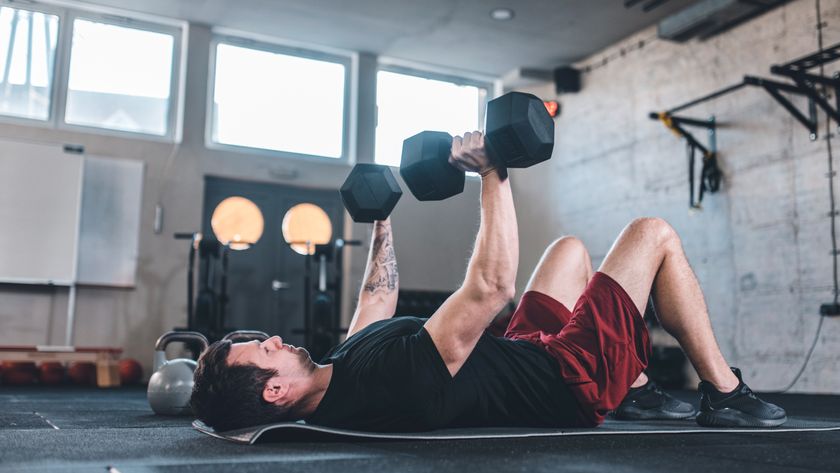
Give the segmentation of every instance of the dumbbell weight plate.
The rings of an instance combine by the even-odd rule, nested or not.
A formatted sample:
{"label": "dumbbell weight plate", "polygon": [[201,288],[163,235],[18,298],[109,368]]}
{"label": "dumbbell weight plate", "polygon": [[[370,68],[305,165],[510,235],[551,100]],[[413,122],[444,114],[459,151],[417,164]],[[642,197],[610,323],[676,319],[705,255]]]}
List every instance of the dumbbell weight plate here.
{"label": "dumbbell weight plate", "polygon": [[400,169],[400,174],[413,195],[420,201],[442,200],[464,191],[465,173],[453,167],[448,161],[451,152],[452,138],[448,133],[437,131],[424,131],[404,140],[403,145]]}
{"label": "dumbbell weight plate", "polygon": [[361,163],[355,165],[340,189],[340,195],[345,207],[355,222],[371,223],[377,220],[385,220],[389,215],[401,197],[402,192],[396,179],[391,171],[387,166],[373,164]]}
{"label": "dumbbell weight plate", "polygon": [[550,159],[554,144],[554,122],[541,99],[531,94],[516,92],[511,92],[489,102],[487,108],[486,131],[485,143],[492,157],[502,157],[507,168],[525,168],[546,160]]}

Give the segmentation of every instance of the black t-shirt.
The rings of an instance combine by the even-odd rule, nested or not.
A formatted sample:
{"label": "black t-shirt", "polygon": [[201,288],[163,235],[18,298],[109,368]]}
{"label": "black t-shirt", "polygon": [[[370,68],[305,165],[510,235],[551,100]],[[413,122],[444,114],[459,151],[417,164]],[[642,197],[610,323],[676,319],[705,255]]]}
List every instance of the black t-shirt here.
{"label": "black t-shirt", "polygon": [[560,377],[557,361],[540,348],[526,341],[505,339],[484,334],[459,372],[452,377],[424,325],[425,319],[410,317],[400,317],[372,323],[331,350],[322,360],[322,364],[333,363],[332,378],[321,402],[307,422],[319,425],[370,431],[419,431],[450,427],[495,426],[560,426],[573,424],[578,407],[574,398]]}

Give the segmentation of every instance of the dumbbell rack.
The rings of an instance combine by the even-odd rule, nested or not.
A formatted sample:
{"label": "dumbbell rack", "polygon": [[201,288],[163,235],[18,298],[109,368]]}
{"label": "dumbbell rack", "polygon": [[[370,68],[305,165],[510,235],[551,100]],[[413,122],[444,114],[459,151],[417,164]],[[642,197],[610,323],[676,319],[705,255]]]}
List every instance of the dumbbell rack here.
{"label": "dumbbell rack", "polygon": [[40,345],[38,346],[0,346],[0,361],[36,362],[55,361],[67,363],[74,362],[93,362],[96,366],[96,372],[97,386],[103,388],[120,386],[120,379],[118,361],[123,349],[112,347],[92,347],[50,346]]}

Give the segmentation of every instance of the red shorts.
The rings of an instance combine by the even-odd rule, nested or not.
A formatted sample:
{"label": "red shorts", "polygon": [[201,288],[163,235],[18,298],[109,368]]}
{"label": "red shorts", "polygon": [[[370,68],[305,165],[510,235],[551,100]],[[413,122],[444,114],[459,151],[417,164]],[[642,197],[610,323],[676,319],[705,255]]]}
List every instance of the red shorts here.
{"label": "red shorts", "polygon": [[598,272],[592,278],[571,313],[562,303],[543,293],[533,291],[525,292],[504,333],[505,338],[526,340],[543,348],[558,361],[561,376],[578,401],[580,409],[579,422],[580,426],[595,426],[602,423],[607,412],[615,409],[626,395],[631,385],[647,366],[650,352],[649,334],[642,317],[631,298],[617,282],[606,274]]}

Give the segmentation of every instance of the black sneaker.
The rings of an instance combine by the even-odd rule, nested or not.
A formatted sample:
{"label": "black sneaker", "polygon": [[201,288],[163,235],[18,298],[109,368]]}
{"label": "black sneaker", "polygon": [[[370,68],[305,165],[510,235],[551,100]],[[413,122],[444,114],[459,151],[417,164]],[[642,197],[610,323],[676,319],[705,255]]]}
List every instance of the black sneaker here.
{"label": "black sneaker", "polygon": [[731,369],[740,382],[735,390],[729,393],[721,393],[710,383],[701,380],[698,389],[701,394],[700,414],[696,418],[697,423],[702,426],[711,427],[775,427],[785,423],[787,419],[785,410],[778,406],[759,399],[743,381],[740,370],[736,368]]}
{"label": "black sneaker", "polygon": [[615,418],[621,420],[663,420],[684,419],[695,415],[696,411],[692,404],[681,401],[662,391],[654,381],[650,380],[644,385],[630,390],[613,414]]}

